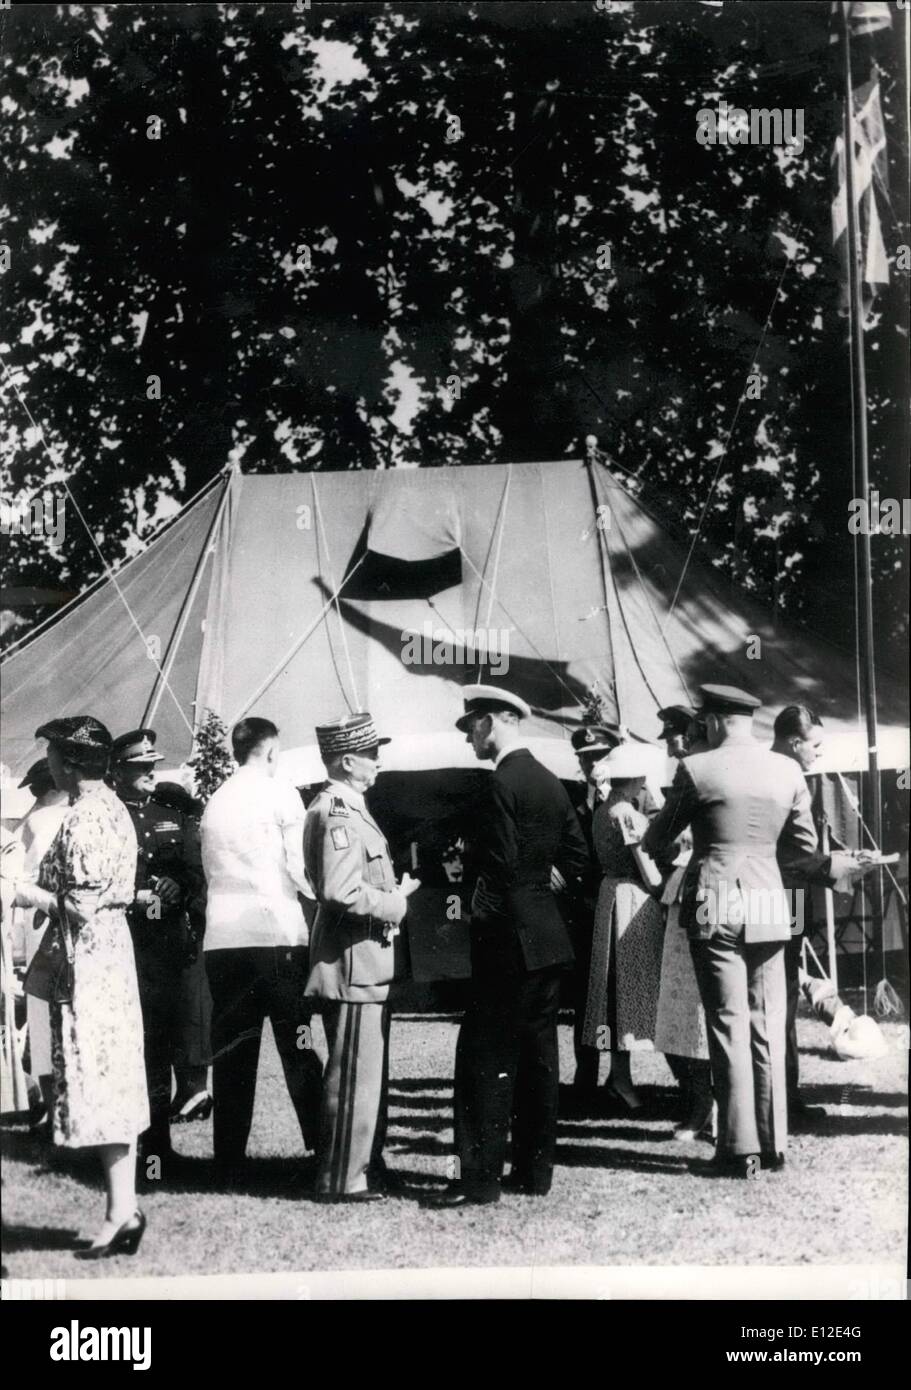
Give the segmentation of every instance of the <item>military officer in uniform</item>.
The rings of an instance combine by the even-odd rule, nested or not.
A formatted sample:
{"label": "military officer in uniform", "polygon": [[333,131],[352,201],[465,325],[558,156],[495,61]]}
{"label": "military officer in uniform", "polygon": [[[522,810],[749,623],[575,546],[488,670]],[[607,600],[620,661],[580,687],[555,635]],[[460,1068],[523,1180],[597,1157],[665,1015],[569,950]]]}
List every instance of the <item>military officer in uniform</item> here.
{"label": "military officer in uniform", "polygon": [[304,861],[318,904],[311,934],[311,966],[306,995],[319,1001],[329,1049],[325,1071],[318,1143],[317,1200],[331,1203],[381,1201],[390,1182],[381,1155],[385,1135],[389,1029],[388,994],[394,971],[393,938],[407,912],[407,899],[420,883],[406,873],[397,885],[388,844],[364,800],[379,771],[379,748],[390,740],[378,737],[371,715],[359,713],[316,728],[318,744],[330,780],[308,808],[304,833]]}
{"label": "military officer in uniform", "polygon": [[136,832],[138,847],[136,895],[127,915],[132,935],[143,1018],[145,1060],[150,1106],[150,1127],[141,1140],[142,1153],[170,1163],[174,1160],[170,1134],[171,1073],[178,1047],[181,976],[190,958],[193,933],[201,931],[205,918],[205,883],[202,871],[198,834],[192,818],[155,798],[154,767],[164,756],[156,751],[156,733],[150,729],[137,729],[117,737],[112,744],[111,771],[115,790],[128,809]]}
{"label": "military officer in uniform", "polygon": [[690,750],[690,743],[695,722],[697,718],[696,710],[680,705],[671,705],[657,711],[658,717],[661,722],[660,737],[665,743],[669,758],[678,759],[686,756]]}
{"label": "military officer in uniform", "polygon": [[[205,925],[204,916],[191,918],[186,968],[182,972],[178,1007],[177,1044],[174,1061],[176,1087],[171,1106],[171,1123],[186,1123],[207,1120],[212,1111],[213,1099],[208,1087],[208,1072],[212,1056],[211,1033],[212,1000],[207,978],[202,941]],[[160,781],[156,785],[156,798],[160,804],[178,810],[188,817],[197,835],[205,803],[191,795],[180,783]]]}
{"label": "military officer in uniform", "polygon": [[479,758],[494,761],[488,800],[481,813],[474,856],[479,872],[471,919],[472,976],[470,997],[459,1035],[455,1071],[455,1138],[459,1177],[431,1204],[451,1208],[498,1202],[509,1137],[512,1130],[512,1169],[505,1186],[517,1192],[544,1196],[551,1187],[556,1136],[559,1069],[557,1022],[561,974],[574,960],[570,936],[552,887],[555,868],[572,895],[580,892],[589,857],[585,841],[569,797],[559,780],[535,759],[520,737],[520,721],[531,713],[523,699],[495,686],[477,685],[464,688],[464,713],[456,723]]}
{"label": "military officer in uniform", "polygon": [[[592,825],[600,794],[595,768],[622,740],[621,730],[615,726],[588,724],[574,731],[571,740],[584,780],[575,784],[570,791],[570,798],[587,846],[589,861],[584,877],[582,890],[574,903],[569,924],[575,957],[572,992],[574,1015],[574,1050],[576,1066],[573,1085],[563,1106],[568,1114],[583,1115],[590,1113],[597,1103],[600,1054],[598,1048],[583,1043],[582,1036],[588,987],[595,906],[601,880],[601,873],[593,850]],[[605,785],[605,794],[609,787],[609,778]]]}
{"label": "military officer in uniform", "polygon": [[666,803],[646,832],[642,847],[650,854],[666,853],[683,828],[692,827],[693,851],[683,884],[680,921],[687,931],[707,1023],[712,1071],[719,1116],[716,1172],[749,1178],[759,1177],[760,1167],[781,1168],[787,1144],[785,1061],[786,990],[783,953],[791,934],[791,916],[776,854],[792,865],[811,860],[818,850],[808,788],[797,765],[755,741],[751,720],[761,701],[738,688],[703,684],[701,690],[710,750],[681,759]]}

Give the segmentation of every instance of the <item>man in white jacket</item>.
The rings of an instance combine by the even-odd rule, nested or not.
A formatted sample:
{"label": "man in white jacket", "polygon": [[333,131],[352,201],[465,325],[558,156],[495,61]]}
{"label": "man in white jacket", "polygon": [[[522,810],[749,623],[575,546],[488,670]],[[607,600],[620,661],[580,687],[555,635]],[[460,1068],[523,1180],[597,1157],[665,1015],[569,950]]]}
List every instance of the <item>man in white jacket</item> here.
{"label": "man in white jacket", "polygon": [[303,998],[309,972],[308,929],[298,896],[313,897],[303,865],[304,808],[296,788],[276,776],[279,745],[277,726],[263,718],[246,718],[232,730],[232,748],[239,768],[210,798],[201,821],[202,860],[208,887],[204,945],[206,969],[213,1001],[212,1027],[215,1164],[229,1182],[242,1170],[251,1123],[263,1020],[268,1016],[307,1152],[316,1147],[322,1069],[310,1035],[311,1007]]}

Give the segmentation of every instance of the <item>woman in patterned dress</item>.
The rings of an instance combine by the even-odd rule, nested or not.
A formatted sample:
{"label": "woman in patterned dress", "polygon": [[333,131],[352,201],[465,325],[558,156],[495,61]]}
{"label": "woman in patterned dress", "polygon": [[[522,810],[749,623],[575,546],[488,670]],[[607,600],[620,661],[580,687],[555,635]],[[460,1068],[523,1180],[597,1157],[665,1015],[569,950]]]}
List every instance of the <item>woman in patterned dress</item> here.
{"label": "woman in patterned dress", "polygon": [[711,1137],[714,1104],[705,1013],[701,1002],[686,931],[680,925],[680,902],[686,865],[691,855],[692,844],[687,831],[679,839],[680,852],[661,899],[667,911],[655,1037],[656,1049],[677,1060],[680,1071],[679,1079],[687,1107],[686,1118],[675,1129],[674,1139],[689,1141],[696,1137]]}
{"label": "woman in patterned dress", "polygon": [[70,809],[39,867],[37,884],[19,883],[16,902],[57,918],[59,897],[63,897],[74,945],[74,983],[72,1003],[51,1004],[51,1047],[55,1090],[54,1141],[62,1147],[97,1147],[104,1174],[107,1200],[105,1220],[88,1249],[77,1251],[77,1258],[99,1258],[107,1254],[136,1253],[146,1222],[136,1206],[136,1138],[149,1124],[141,1014],[132,944],[125,913],[134,896],[137,850],[135,833],[127,810],[103,779],[112,742],[108,729],[88,715],[55,720],[40,727],[35,736],[48,739],[48,761],[56,784],[70,793]]}
{"label": "woman in patterned dress", "polygon": [[605,1037],[611,1048],[610,1092],[629,1111],[640,1109],[641,1101],[633,1087],[630,1063],[632,1050],[653,1048],[663,941],[662,909],[653,894],[661,885],[660,871],[639,846],[649,821],[637,808],[634,799],[643,789],[648,769],[641,747],[630,743],[617,748],[598,764],[610,772],[611,791],[594,816],[592,831],[595,851],[604,874],[596,908],[589,985],[583,1042],[603,1048]]}

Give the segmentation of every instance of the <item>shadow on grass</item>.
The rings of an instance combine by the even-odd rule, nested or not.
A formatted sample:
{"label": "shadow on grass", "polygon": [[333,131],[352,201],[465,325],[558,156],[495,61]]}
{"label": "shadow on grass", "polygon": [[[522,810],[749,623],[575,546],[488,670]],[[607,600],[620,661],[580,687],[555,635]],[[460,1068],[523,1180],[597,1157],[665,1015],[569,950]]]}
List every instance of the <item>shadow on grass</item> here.
{"label": "shadow on grass", "polygon": [[904,1108],[909,1101],[906,1093],[893,1091],[887,1092],[871,1090],[862,1085],[846,1081],[843,1085],[831,1084],[806,1084],[801,1087],[801,1095],[807,1102],[815,1104],[853,1104],[865,1106],[886,1106],[896,1108]]}
{"label": "shadow on grass", "polygon": [[831,1112],[826,1118],[818,1120],[803,1119],[798,1129],[793,1130],[796,1136],[811,1136],[823,1138],[839,1138],[866,1135],[906,1135],[908,1127],[907,1118],[902,1116],[880,1115],[847,1115]]}
{"label": "shadow on grass", "polygon": [[688,1172],[692,1159],[682,1155],[677,1158],[644,1152],[640,1153],[627,1149],[617,1150],[604,1147],[589,1147],[575,1146],[558,1140],[556,1152],[556,1171],[562,1167],[598,1169],[608,1171],[614,1170],[660,1172],[683,1174]]}
{"label": "shadow on grass", "polygon": [[416,1092],[426,1092],[430,1093],[449,1092],[453,1091],[453,1081],[451,1076],[446,1078],[419,1078],[395,1077],[390,1082],[390,1094]]}
{"label": "shadow on grass", "polygon": [[77,1230],[51,1227],[39,1228],[22,1225],[6,1225],[3,1230],[3,1240],[4,1252],[10,1255],[26,1251],[59,1250],[76,1249],[79,1234]]}
{"label": "shadow on grass", "polygon": [[3,1250],[5,1255],[16,1255],[25,1250],[74,1250],[79,1243],[79,1230],[66,1229],[62,1226],[3,1226]]}
{"label": "shadow on grass", "polygon": [[391,1089],[389,1095],[389,1104],[391,1109],[424,1110],[438,1109],[442,1107],[452,1109],[452,1096],[416,1096],[397,1094],[395,1090]]}
{"label": "shadow on grass", "polygon": [[579,1140],[586,1138],[601,1138],[632,1142],[663,1142],[671,1137],[672,1131],[665,1129],[658,1129],[644,1124],[637,1126],[618,1124],[611,1125],[603,1122],[568,1122],[561,1119],[559,1123],[558,1134],[570,1139]]}

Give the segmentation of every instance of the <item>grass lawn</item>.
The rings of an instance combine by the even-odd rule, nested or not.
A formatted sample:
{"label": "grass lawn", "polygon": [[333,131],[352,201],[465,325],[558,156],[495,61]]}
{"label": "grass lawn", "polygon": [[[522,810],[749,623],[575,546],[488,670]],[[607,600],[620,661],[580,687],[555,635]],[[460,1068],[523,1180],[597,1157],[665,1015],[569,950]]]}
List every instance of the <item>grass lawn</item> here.
{"label": "grass lawn", "polygon": [[[561,1122],[554,1189],[546,1199],[506,1195],[498,1206],[443,1213],[422,1209],[414,1198],[444,1184],[451,1151],[452,1072],[458,1021],[451,1017],[406,1015],[393,1018],[390,1121],[386,1160],[413,1184],[414,1195],[369,1208],[319,1206],[310,1200],[295,1171],[300,1139],[270,1035],[263,1048],[251,1146],[256,1186],[242,1193],[212,1189],[209,1177],[211,1122],[175,1129],[176,1148],[193,1159],[185,1179],[142,1196],[150,1227],[139,1256],[76,1266],[71,1253],[75,1232],[101,1218],[101,1188],[91,1159],[59,1164],[25,1128],[9,1122],[3,1130],[5,1248],[11,1276],[44,1278],[195,1274],[442,1266],[902,1264],[906,1246],[906,1052],[898,1049],[903,1031],[893,1024],[884,1030],[897,1048],[880,1062],[841,1062],[828,1051],[825,1028],[810,1017],[800,1019],[804,1092],[809,1101],[826,1106],[827,1123],[792,1138],[787,1169],[752,1183],[707,1179],[689,1170],[692,1161],[711,1157],[709,1145],[672,1142],[676,1089],[661,1055],[640,1053],[633,1059],[634,1076],[650,1103],[650,1118]],[[560,1025],[563,1080],[572,1074],[571,1029]]]}

